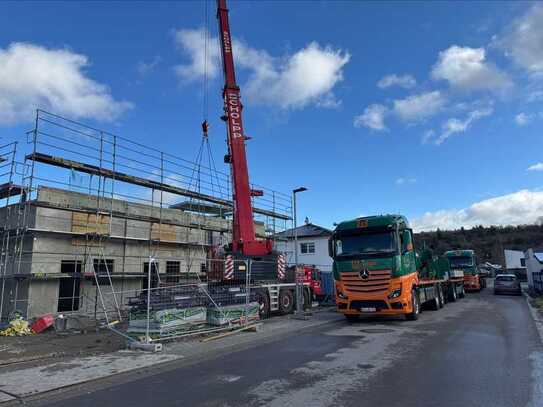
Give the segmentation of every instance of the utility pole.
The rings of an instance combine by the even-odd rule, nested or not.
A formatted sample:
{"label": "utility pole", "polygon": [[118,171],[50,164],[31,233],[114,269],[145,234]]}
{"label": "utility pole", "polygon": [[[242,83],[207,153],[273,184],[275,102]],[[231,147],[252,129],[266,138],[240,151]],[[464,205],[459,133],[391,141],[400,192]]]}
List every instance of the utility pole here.
{"label": "utility pole", "polygon": [[295,317],[298,318],[305,319],[305,315],[303,307],[303,283],[304,277],[303,273],[299,273],[298,254],[298,244],[297,221],[297,213],[296,198],[296,194],[302,192],[307,191],[307,188],[303,187],[298,188],[293,190],[293,209],[294,231],[294,253],[295,267],[296,289],[296,306]]}

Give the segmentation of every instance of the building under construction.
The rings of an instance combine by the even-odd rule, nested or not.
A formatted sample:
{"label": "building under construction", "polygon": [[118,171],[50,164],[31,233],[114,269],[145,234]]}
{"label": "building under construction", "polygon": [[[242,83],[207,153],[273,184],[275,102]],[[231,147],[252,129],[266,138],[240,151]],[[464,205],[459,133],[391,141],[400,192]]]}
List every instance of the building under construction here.
{"label": "building under construction", "polygon": [[[208,138],[204,138],[195,162],[188,161],[129,140],[43,111],[38,111],[35,128],[27,134],[27,144],[21,147],[14,143],[0,148],[3,183],[0,187],[2,239],[0,266],[1,315],[4,320],[16,311],[29,318],[47,313],[78,312],[95,315],[103,309],[122,310],[131,298],[143,289],[193,280],[204,281],[210,265],[211,254],[230,240],[232,203],[229,175],[216,170],[211,156]],[[264,189],[264,196],[253,198],[257,234],[261,237],[273,236],[290,226],[291,204],[289,195]]]}

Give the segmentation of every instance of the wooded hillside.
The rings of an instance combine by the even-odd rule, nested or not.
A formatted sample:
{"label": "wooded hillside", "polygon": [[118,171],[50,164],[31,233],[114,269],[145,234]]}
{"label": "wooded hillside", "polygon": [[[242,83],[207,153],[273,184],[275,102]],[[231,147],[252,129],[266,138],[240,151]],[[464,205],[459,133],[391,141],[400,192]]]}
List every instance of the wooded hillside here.
{"label": "wooded hillside", "polygon": [[422,232],[415,235],[416,242],[418,247],[422,247],[424,243],[431,248],[437,253],[441,254],[447,250],[464,249],[474,249],[480,263],[488,261],[492,263],[504,265],[503,249],[520,250],[524,251],[530,248],[539,248],[543,247],[543,225],[523,225],[525,226],[487,227],[480,226],[470,229],[466,229],[462,228],[458,230],[448,231]]}

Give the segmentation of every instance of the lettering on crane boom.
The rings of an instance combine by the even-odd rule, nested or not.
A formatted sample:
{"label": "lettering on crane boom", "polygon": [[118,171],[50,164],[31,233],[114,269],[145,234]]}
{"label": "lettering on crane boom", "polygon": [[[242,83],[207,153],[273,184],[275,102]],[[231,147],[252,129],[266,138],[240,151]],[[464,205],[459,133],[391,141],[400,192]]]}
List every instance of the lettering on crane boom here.
{"label": "lettering on crane boom", "polygon": [[237,93],[233,92],[227,92],[227,101],[228,111],[230,119],[232,136],[234,138],[239,138],[243,137],[241,130],[242,130],[241,126],[240,117],[241,119],[240,110],[240,102]]}
{"label": "lettering on crane boom", "polygon": [[228,31],[223,31],[223,38],[224,52],[226,53],[230,53],[231,51],[231,46],[230,37]]}

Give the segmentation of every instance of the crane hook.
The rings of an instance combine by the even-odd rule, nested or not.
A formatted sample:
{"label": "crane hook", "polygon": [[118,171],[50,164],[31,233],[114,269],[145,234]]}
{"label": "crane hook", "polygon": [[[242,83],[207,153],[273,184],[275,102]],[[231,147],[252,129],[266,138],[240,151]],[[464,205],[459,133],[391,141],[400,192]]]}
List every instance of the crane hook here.
{"label": "crane hook", "polygon": [[209,123],[205,119],[202,123],[202,125],[203,137],[206,138],[208,137],[208,133]]}

